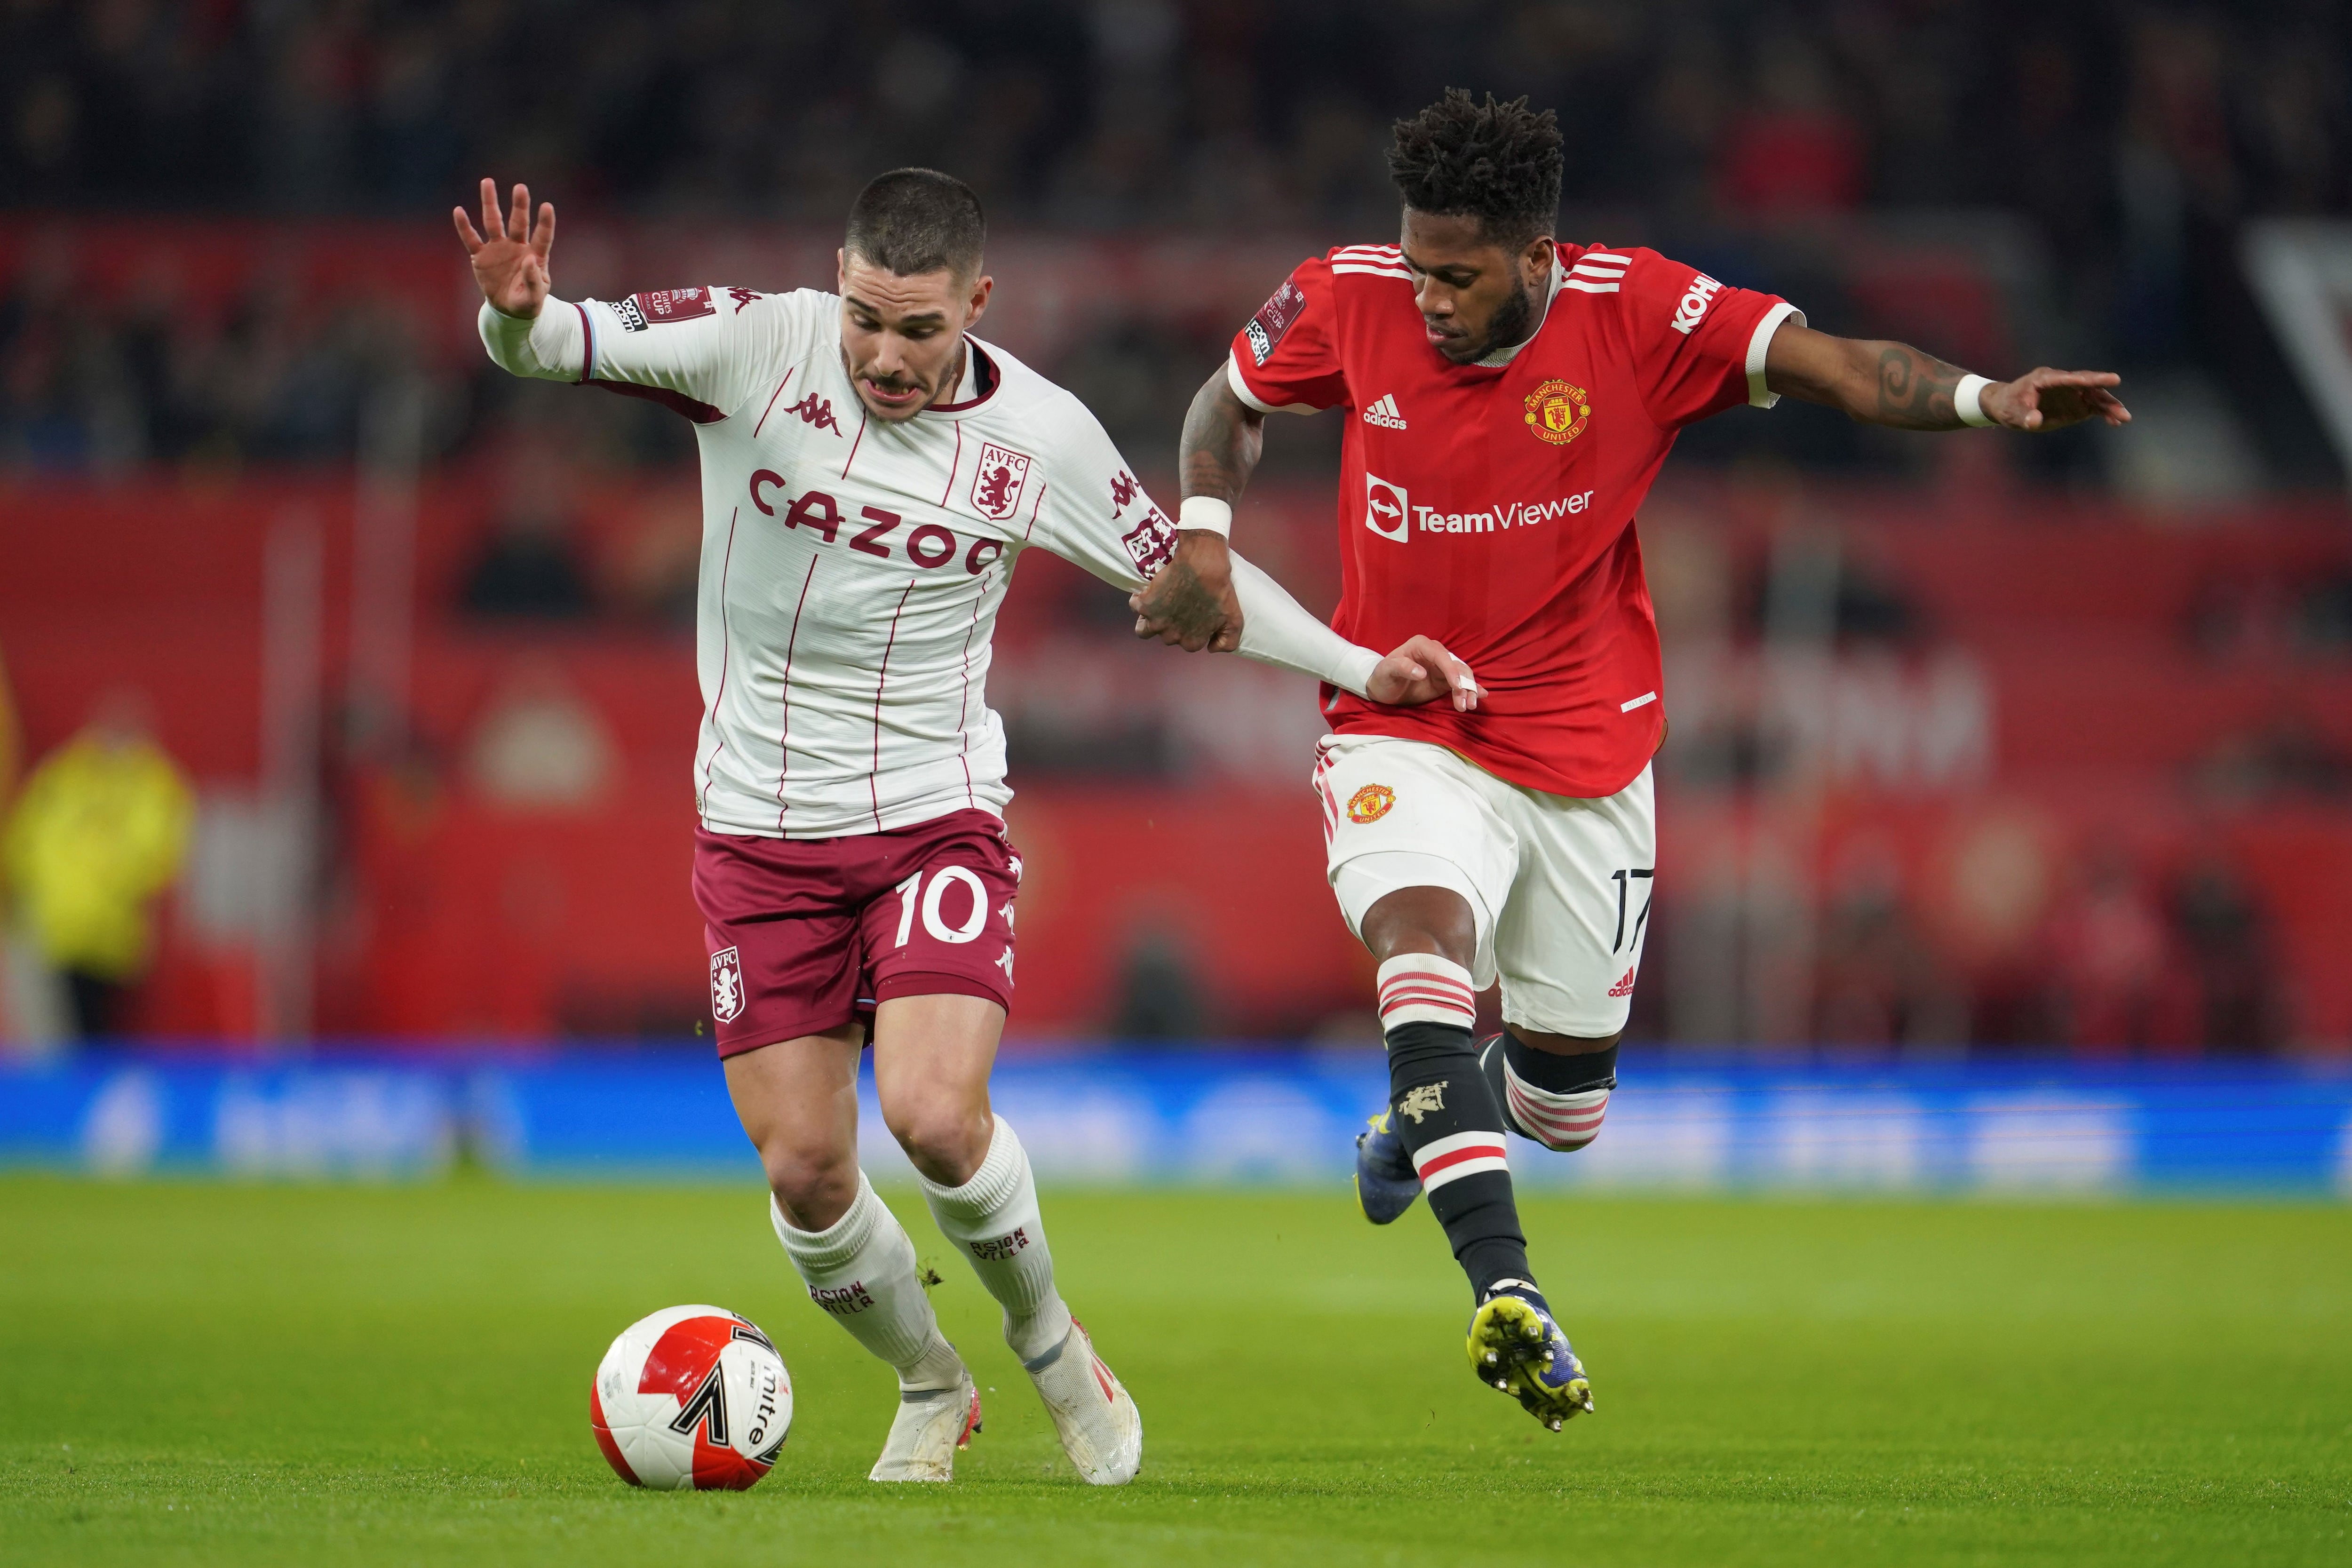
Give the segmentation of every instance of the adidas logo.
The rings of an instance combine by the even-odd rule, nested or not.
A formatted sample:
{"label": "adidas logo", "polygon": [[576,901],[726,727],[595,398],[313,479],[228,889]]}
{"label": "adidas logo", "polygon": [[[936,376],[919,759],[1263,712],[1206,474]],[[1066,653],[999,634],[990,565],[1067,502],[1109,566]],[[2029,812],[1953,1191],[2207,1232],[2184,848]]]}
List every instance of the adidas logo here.
{"label": "adidas logo", "polygon": [[1392,395],[1385,395],[1362,411],[1362,419],[1369,424],[1399,430],[1407,429],[1407,422],[1398,410]]}
{"label": "adidas logo", "polygon": [[1622,997],[1630,995],[1634,988],[1635,971],[1630,967],[1622,979],[1607,992],[1610,997]]}

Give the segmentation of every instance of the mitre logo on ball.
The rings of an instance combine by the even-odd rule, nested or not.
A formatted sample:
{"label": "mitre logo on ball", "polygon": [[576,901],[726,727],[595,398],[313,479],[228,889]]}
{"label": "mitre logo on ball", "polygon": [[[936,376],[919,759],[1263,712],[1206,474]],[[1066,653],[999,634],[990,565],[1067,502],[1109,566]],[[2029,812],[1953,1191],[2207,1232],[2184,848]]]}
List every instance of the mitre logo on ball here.
{"label": "mitre logo on ball", "polygon": [[669,1308],[643,1319],[615,1338],[591,1381],[591,1432],[614,1472],[631,1484],[663,1489],[745,1489],[771,1470],[791,1428],[793,1403],[789,1375],[772,1342],[753,1322],[723,1309],[698,1305]]}
{"label": "mitre logo on ball", "polygon": [[1006,521],[1017,511],[1032,466],[1032,458],[990,442],[982,446],[971,494],[971,503],[977,513],[992,521]]}
{"label": "mitre logo on ball", "polygon": [[1584,389],[1563,380],[1546,380],[1525,398],[1525,421],[1538,437],[1550,444],[1566,445],[1582,433],[1591,416],[1590,394]]}
{"label": "mitre logo on ball", "polygon": [[730,1022],[742,1012],[745,1000],[739,952],[734,946],[715,952],[710,959],[711,1005],[714,1019],[720,1023]]}

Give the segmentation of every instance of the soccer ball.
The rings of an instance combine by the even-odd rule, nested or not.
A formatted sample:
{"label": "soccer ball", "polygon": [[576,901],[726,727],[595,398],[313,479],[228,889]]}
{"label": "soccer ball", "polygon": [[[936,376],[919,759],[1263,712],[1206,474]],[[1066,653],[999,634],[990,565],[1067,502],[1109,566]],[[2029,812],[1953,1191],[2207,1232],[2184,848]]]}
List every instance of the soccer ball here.
{"label": "soccer ball", "polygon": [[769,1472],[785,1439],[793,1415],[793,1396],[786,1368],[769,1339],[751,1321],[719,1308],[690,1304],[662,1310],[635,1323],[614,1340],[597,1370],[591,1390],[590,1413],[594,1439],[614,1471],[632,1485],[667,1489],[744,1489]]}

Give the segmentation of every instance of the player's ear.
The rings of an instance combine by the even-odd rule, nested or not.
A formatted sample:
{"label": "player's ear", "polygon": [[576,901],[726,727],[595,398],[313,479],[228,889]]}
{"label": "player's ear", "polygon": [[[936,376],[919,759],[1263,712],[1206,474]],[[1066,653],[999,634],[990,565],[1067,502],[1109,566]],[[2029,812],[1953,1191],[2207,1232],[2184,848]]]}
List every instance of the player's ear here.
{"label": "player's ear", "polygon": [[969,312],[965,325],[967,330],[980,321],[985,310],[992,291],[992,276],[983,274],[972,283],[969,300]]}
{"label": "player's ear", "polygon": [[845,296],[846,292],[845,264],[846,248],[836,248],[836,294]]}
{"label": "player's ear", "polygon": [[1543,234],[1531,240],[1522,254],[1523,273],[1531,286],[1541,288],[1549,279],[1556,259],[1556,239],[1549,234]]}

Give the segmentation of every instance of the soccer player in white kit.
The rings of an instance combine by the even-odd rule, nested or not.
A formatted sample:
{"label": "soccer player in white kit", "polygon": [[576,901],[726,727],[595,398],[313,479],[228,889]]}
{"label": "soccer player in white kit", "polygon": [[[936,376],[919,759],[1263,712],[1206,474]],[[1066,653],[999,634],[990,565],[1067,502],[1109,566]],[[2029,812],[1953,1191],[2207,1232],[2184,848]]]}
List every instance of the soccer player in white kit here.
{"label": "soccer player in white kit", "polygon": [[[1092,416],[1073,397],[970,331],[989,302],[981,204],[965,184],[930,170],[898,170],[874,180],[852,208],[835,294],[709,286],[635,294],[616,302],[555,299],[548,270],[556,217],[518,184],[503,216],[492,181],[481,185],[483,232],[453,213],[485,297],[479,331],[494,362],[517,374],[597,385],[665,403],[696,425],[706,521],[697,621],[704,716],[692,765],[698,829],[694,878],[709,951],[712,1015],[731,1100],[767,1170],[773,1229],[814,1301],[898,1373],[901,1395],[874,1480],[946,1480],[982,1415],[973,1375],[939,1331],[908,1236],[856,1166],[856,1074],[870,1035],[882,1115],[913,1163],[934,1217],[1003,1308],[1005,1339],[1034,1382],[1070,1460],[1089,1483],[1123,1484],[1140,1466],[1142,1428],[1135,1405],[1057,1293],[1031,1170],[1017,1135],[990,1107],[986,1081],[1013,988],[1013,909],[1021,866],[1000,816],[1009,796],[1003,730],[984,699],[992,626],[1020,552],[1040,545],[1132,594],[1170,562],[1177,537]],[[1458,661],[1418,637],[1385,658],[1345,641],[1238,557],[1233,581],[1248,622],[1219,645],[1383,703],[1475,702]]]}

